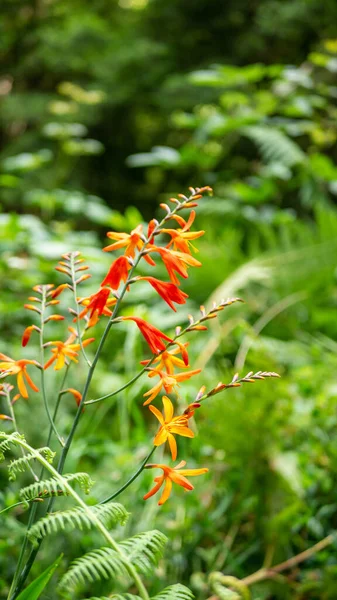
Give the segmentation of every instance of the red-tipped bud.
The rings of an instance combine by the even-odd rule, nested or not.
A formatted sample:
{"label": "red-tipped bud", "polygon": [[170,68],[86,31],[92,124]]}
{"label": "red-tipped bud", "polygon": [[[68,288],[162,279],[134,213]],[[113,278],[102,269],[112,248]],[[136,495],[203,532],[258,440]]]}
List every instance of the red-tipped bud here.
{"label": "red-tipped bud", "polygon": [[30,339],[32,332],[35,331],[40,332],[40,330],[37,326],[33,325],[29,326],[24,330],[24,332],[22,338],[22,346],[25,347],[28,343]]}
{"label": "red-tipped bud", "polygon": [[50,321],[60,321],[65,319],[65,317],[60,315],[54,314],[55,315],[51,315],[44,320],[44,323],[46,323]]}
{"label": "red-tipped bud", "polygon": [[61,266],[56,266],[55,269],[56,270],[69,276],[71,276],[71,274],[69,270],[68,269]]}
{"label": "red-tipped bud", "polygon": [[41,314],[41,310],[34,306],[35,305],[25,304],[24,307],[25,308],[27,309],[38,313]]}
{"label": "red-tipped bud", "polygon": [[76,279],[76,283],[77,285],[86,280],[92,277],[91,276],[90,274],[85,274],[83,275],[77,280]]}
{"label": "red-tipped bud", "polygon": [[65,283],[60,285],[51,292],[51,297],[54,298],[58,297],[65,289],[70,289],[70,288],[69,284]]}
{"label": "red-tipped bud", "polygon": [[158,221],[156,219],[152,219],[149,223],[148,225],[147,236],[150,244],[151,242],[151,245],[154,241],[153,233],[155,229],[158,225]]}
{"label": "red-tipped bud", "polygon": [[0,414],[0,420],[8,420],[12,421],[13,419],[10,417],[4,414]]}
{"label": "red-tipped bud", "polygon": [[69,388],[65,390],[64,389],[63,393],[71,393],[75,399],[77,406],[79,406],[81,402],[82,398],[82,394],[77,390],[73,388]]}

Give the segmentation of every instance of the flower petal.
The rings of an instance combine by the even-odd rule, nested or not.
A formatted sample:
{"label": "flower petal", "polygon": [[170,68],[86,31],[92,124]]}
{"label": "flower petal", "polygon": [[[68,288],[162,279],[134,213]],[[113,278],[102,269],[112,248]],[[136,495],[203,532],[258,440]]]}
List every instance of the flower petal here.
{"label": "flower petal", "polygon": [[170,495],[172,488],[172,482],[170,478],[167,478],[166,477],[164,490],[160,499],[158,503],[158,505],[162,505],[166,502]]}

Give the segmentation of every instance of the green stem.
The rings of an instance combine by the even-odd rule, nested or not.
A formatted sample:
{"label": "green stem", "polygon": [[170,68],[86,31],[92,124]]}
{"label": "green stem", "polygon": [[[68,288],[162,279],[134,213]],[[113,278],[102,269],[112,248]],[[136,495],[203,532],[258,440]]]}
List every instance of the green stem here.
{"label": "green stem", "polygon": [[20,501],[5,508],[0,511],[0,515],[17,506],[19,506],[23,504],[26,504],[26,502]]}
{"label": "green stem", "polygon": [[[66,367],[64,375],[61,384],[57,399],[55,406],[53,415],[52,419],[54,423],[55,423],[62,396],[62,391],[64,387],[67,376],[69,371],[70,366],[69,363]],[[53,431],[53,427],[50,427],[48,436],[46,444],[46,446],[49,446],[51,439]]]}
{"label": "green stem", "polygon": [[141,464],[137,471],[134,474],[126,483],[113,494],[101,501],[100,504],[104,504],[114,499],[118,496],[127,488],[128,488],[139,475],[144,470],[145,466],[153,454],[156,448],[156,446],[154,446]]}
{"label": "green stem", "polygon": [[99,398],[89,400],[85,401],[85,405],[95,404],[104,400],[112,397],[118,394],[127,388],[133,383],[141,377],[153,361],[154,359],[155,358],[151,359],[150,363],[131,379],[126,383],[118,389],[114,391]]}
{"label": "green stem", "polygon": [[57,438],[59,442],[62,447],[64,446],[64,442],[57,430],[52,416],[48,404],[45,386],[44,361],[45,363],[44,352],[44,314],[46,306],[46,290],[45,286],[43,286],[41,306],[41,315],[40,338],[40,350],[41,372],[41,386],[42,394],[44,405],[49,422],[51,427]]}
{"label": "green stem", "polygon": [[82,354],[90,369],[91,363],[88,358],[85,351],[83,344],[81,330],[80,332],[79,317],[80,312],[77,297],[77,285],[76,281],[75,260],[76,256],[72,252],[70,255],[70,260],[71,272],[73,291],[74,295],[74,299],[76,310],[76,324],[78,336]]}

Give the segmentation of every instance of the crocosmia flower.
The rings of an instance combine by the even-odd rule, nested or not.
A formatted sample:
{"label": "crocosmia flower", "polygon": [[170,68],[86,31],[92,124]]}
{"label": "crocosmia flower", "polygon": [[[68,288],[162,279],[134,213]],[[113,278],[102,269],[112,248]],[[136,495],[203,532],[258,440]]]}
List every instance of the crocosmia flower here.
{"label": "crocosmia flower", "polygon": [[191,244],[191,241],[200,237],[205,233],[204,231],[190,232],[189,230],[194,221],[196,215],[195,211],[191,211],[189,218],[187,222],[179,215],[173,215],[173,219],[177,221],[181,227],[177,229],[162,229],[161,232],[166,233],[171,236],[171,240],[167,246],[169,248],[172,244],[174,249],[183,253],[190,254],[190,245],[195,251],[199,251]]}
{"label": "crocosmia flower", "polygon": [[110,267],[109,271],[104,279],[101,284],[102,287],[107,286],[111,287],[113,290],[117,290],[122,280],[124,283],[128,277],[128,271],[130,270],[131,266],[128,260],[125,256],[121,256],[114,261]]}
{"label": "crocosmia flower", "polygon": [[[172,349],[163,351],[160,355],[154,358],[153,364],[157,370],[161,371],[165,369],[168,374],[173,374],[175,367],[183,368],[187,368],[189,365],[189,360],[187,350],[188,343],[181,343],[175,342],[177,345],[177,347]],[[145,366],[149,364],[151,360],[144,360],[139,363]],[[183,359],[177,356],[175,356],[181,352]]]}
{"label": "crocosmia flower", "polygon": [[84,318],[89,312],[88,328],[96,325],[100,315],[111,316],[112,314],[110,307],[116,305],[116,298],[109,298],[111,291],[108,287],[103,287],[96,293],[91,295],[90,297],[81,299],[80,303],[86,307],[83,310],[79,315],[78,319]]}
{"label": "crocosmia flower", "polygon": [[[136,250],[141,250],[144,244],[143,230],[141,223],[129,234],[122,232],[108,232],[106,236],[110,238],[116,242],[102,249],[106,252],[117,250],[125,247],[125,256],[128,256],[134,259]],[[144,257],[147,262],[152,265],[155,264],[151,257],[145,255]]]}
{"label": "crocosmia flower", "polygon": [[16,361],[5,355],[0,352],[0,369],[3,375],[17,375],[17,383],[19,391],[22,397],[26,399],[28,398],[28,393],[26,383],[33,391],[38,392],[39,390],[30,377],[27,371],[27,365],[34,365],[40,367],[39,363],[34,360],[21,359]]}
{"label": "crocosmia flower", "polygon": [[[78,353],[81,348],[81,343],[74,343],[77,337],[77,333],[74,329],[70,327],[70,335],[64,343],[60,341],[51,341],[46,343],[45,346],[47,347],[52,346],[51,351],[53,355],[46,363],[43,368],[46,369],[55,361],[56,361],[54,368],[54,370],[58,370],[65,366],[65,365],[69,364],[69,359],[77,363],[78,361]],[[93,342],[95,338],[89,338],[82,341],[82,346],[84,347]]]}
{"label": "crocosmia flower", "polygon": [[180,282],[176,274],[176,273],[182,277],[187,279],[188,275],[187,266],[201,267],[201,263],[189,254],[175,251],[169,249],[156,246],[151,246],[150,249],[151,252],[156,252],[160,254],[169,276],[173,284],[180,286]]}
{"label": "crocosmia flower", "polygon": [[190,491],[194,489],[194,486],[190,483],[186,477],[191,476],[197,476],[208,472],[208,468],[192,469],[181,469],[186,465],[186,461],[181,461],[175,468],[171,468],[163,464],[149,464],[144,468],[157,468],[162,470],[163,474],[154,479],[156,485],[144,496],[144,500],[146,500],[158,492],[164,483],[165,485],[163,492],[158,503],[159,505],[163,505],[169,497],[172,489],[172,484],[173,482],[183,487],[186,491]]}
{"label": "crocosmia flower", "polygon": [[194,433],[189,427],[188,422],[195,412],[192,410],[181,415],[174,417],[174,408],[172,402],[166,395],[162,398],[164,409],[164,415],[157,408],[152,405],[149,406],[150,411],[155,415],[161,425],[157,434],[154,440],[154,446],[160,446],[168,441],[171,453],[172,460],[176,460],[177,456],[177,444],[174,435],[180,435],[184,437],[194,438]]}
{"label": "crocosmia flower", "polygon": [[138,277],[137,280],[144,280],[148,281],[155,290],[172,309],[176,312],[176,307],[174,306],[174,302],[178,304],[185,304],[188,297],[188,295],[180,290],[177,286],[170,282],[164,282],[148,275],[143,277]]}
{"label": "crocosmia flower", "polygon": [[138,317],[125,316],[120,319],[124,321],[129,320],[134,321],[138,327],[144,338],[148,344],[153,354],[157,354],[165,349],[166,347],[163,340],[173,343],[173,340],[154,326],[142,319]]}
{"label": "crocosmia flower", "polygon": [[147,398],[143,405],[150,404],[162,390],[163,387],[167,394],[171,394],[173,391],[177,392],[176,388],[179,387],[179,383],[187,380],[193,376],[199,374],[201,371],[201,369],[194,370],[180,373],[170,374],[164,372],[157,369],[150,369],[148,377],[152,377],[159,376],[159,380],[157,384],[147,392],[143,396]]}

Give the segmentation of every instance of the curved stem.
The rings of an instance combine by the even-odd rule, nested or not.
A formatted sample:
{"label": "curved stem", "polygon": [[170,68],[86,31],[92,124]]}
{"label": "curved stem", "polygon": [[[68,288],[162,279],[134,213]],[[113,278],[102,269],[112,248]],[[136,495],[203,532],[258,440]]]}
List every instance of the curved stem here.
{"label": "curved stem", "polygon": [[95,404],[104,400],[112,397],[118,394],[127,388],[131,385],[142,376],[147,369],[149,365],[153,363],[154,357],[147,366],[142,369],[142,370],[126,383],[118,389],[114,391],[99,398],[94,399],[85,401],[85,405]]}
{"label": "curved stem", "polygon": [[146,457],[137,470],[129,480],[120,488],[114,493],[100,502],[100,504],[104,504],[114,499],[123,492],[126,488],[130,486],[133,482],[140,474],[144,469],[146,464],[153,454],[156,448],[156,446],[154,446],[150,452]]}
{"label": "curved stem", "polygon": [[21,501],[16,503],[15,503],[9,506],[4,509],[0,510],[0,515],[6,512],[11,509],[26,503],[26,502]]}

